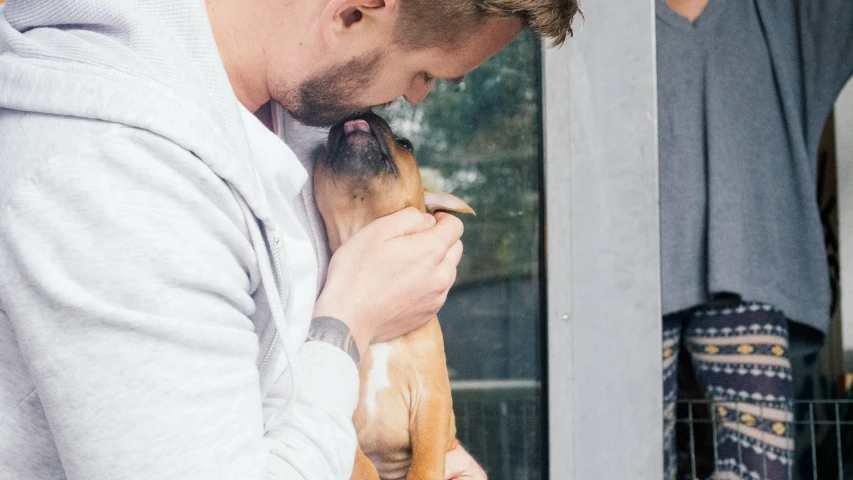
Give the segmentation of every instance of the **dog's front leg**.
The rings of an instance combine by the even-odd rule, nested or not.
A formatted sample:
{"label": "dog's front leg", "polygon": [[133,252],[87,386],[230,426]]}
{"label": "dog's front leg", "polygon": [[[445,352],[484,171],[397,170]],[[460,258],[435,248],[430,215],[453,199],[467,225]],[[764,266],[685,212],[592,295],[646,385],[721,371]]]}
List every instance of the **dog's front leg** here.
{"label": "dog's front leg", "polygon": [[458,444],[455,438],[455,419],[453,413],[449,382],[445,381],[446,385],[433,385],[430,390],[418,392],[420,396],[410,429],[412,442],[412,463],[407,476],[407,480],[430,480],[443,479],[445,470],[445,459],[447,452]]}

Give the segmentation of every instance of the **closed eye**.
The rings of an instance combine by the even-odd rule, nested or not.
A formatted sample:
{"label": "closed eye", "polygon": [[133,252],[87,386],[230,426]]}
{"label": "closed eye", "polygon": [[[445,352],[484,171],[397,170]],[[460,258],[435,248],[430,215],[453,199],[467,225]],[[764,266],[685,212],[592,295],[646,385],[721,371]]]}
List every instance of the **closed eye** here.
{"label": "closed eye", "polygon": [[407,150],[412,153],[414,153],[414,149],[413,146],[409,140],[405,138],[399,137],[396,140],[399,145]]}

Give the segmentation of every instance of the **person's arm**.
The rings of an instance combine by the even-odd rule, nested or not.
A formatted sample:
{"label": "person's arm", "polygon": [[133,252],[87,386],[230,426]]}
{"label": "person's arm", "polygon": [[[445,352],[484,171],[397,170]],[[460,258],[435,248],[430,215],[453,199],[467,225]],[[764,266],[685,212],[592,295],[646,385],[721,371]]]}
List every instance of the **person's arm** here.
{"label": "person's arm", "polygon": [[[0,303],[11,322],[49,423],[67,478],[241,478],[349,478],[356,442],[351,416],[357,402],[358,374],[353,360],[340,348],[320,342],[307,343],[297,354],[298,394],[292,410],[283,415],[264,415],[258,380],[258,338],[249,317],[255,310],[251,296],[259,281],[254,249],[246,237],[244,217],[228,187],[192,154],[147,132],[118,128],[100,140],[97,147],[69,149],[66,154],[48,160],[0,196]],[[286,377],[274,385],[266,397],[287,400],[289,383]]]}
{"label": "person's arm", "polygon": [[[841,89],[853,74],[853,3],[849,0],[795,0],[798,28],[804,72],[808,105],[832,105]],[[818,128],[822,128],[824,119],[820,118]]]}
{"label": "person's arm", "polygon": [[[353,466],[357,442],[352,417],[357,402],[359,385],[358,372],[352,358],[337,344],[310,340],[301,347],[297,356],[298,396],[292,399],[288,372],[271,389],[264,400],[264,442],[269,452],[269,477],[276,479],[313,479],[318,478],[349,479]],[[291,410],[287,410],[288,401],[295,401]]]}

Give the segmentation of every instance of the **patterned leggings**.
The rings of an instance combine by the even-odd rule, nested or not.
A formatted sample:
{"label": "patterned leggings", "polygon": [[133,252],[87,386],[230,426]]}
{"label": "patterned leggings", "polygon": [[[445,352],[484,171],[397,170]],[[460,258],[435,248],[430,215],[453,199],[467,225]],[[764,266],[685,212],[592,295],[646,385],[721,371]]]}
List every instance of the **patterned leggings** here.
{"label": "patterned leggings", "polygon": [[788,344],[787,320],[780,311],[768,305],[754,302],[740,302],[721,308],[704,307],[664,316],[663,321],[664,439],[664,470],[666,480],[676,479],[677,461],[675,436],[678,356],[681,345],[685,346],[691,358],[699,384],[707,400],[713,401],[710,410],[714,432],[714,479],[790,480],[793,452],[793,430],[791,364],[787,356]]}

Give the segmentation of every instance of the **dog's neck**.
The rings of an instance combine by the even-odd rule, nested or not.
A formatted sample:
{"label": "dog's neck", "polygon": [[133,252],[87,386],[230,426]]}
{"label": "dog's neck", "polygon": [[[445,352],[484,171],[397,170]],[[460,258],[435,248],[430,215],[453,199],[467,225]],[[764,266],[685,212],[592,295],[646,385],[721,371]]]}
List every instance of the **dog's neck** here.
{"label": "dog's neck", "polygon": [[325,222],[329,243],[329,247],[332,254],[346,241],[365,226],[371,220],[360,218],[354,218],[351,216],[344,216],[335,218]]}

